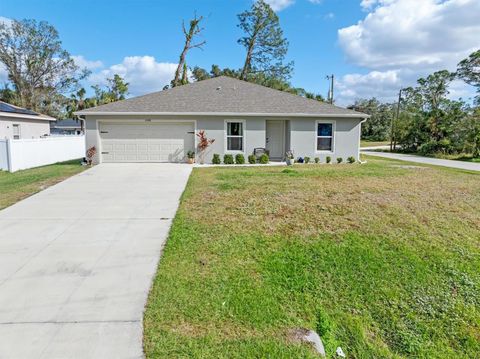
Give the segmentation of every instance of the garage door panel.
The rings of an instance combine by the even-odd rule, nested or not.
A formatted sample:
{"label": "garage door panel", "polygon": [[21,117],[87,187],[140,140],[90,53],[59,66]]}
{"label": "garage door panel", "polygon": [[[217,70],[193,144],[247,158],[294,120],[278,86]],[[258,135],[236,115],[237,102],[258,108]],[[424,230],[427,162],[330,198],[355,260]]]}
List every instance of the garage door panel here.
{"label": "garage door panel", "polygon": [[185,160],[186,152],[194,149],[194,127],[193,123],[166,123],[144,124],[106,123],[100,123],[100,133],[102,144],[102,161],[107,162],[182,162]]}

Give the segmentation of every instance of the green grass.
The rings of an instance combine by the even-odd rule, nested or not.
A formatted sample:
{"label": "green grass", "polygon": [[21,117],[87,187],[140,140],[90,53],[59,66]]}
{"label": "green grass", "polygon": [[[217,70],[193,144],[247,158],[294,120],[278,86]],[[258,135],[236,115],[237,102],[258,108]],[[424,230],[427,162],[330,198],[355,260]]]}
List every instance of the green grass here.
{"label": "green grass", "polygon": [[65,162],[10,173],[5,171],[0,171],[0,209],[7,207],[27,197],[82,171],[84,167],[80,165],[80,160],[73,160]]}
{"label": "green grass", "polygon": [[480,351],[480,176],[476,173],[369,157],[366,165],[295,165],[294,171],[284,172],[282,167],[194,169],[172,227],[148,301],[144,318],[144,345],[147,358],[316,358],[310,346],[293,341],[289,333],[292,328],[316,329],[324,340],[328,356],[332,357],[337,346],[341,346],[349,358],[474,358]]}
{"label": "green grass", "polygon": [[390,145],[390,141],[375,141],[361,140],[361,147],[367,147],[382,146],[386,146]]}

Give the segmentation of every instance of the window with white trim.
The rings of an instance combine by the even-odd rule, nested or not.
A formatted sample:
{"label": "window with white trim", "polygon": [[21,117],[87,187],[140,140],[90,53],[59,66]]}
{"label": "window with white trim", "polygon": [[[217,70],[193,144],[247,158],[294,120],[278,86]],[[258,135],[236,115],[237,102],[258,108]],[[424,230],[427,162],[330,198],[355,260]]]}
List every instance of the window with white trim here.
{"label": "window with white trim", "polygon": [[333,123],[327,123],[317,122],[317,137],[316,141],[317,141],[316,147],[317,151],[333,151],[333,134],[334,132]]}
{"label": "window with white trim", "polygon": [[13,139],[20,139],[20,125],[18,124],[13,124]]}
{"label": "window with white trim", "polygon": [[227,151],[243,151],[244,137],[244,127],[243,129],[244,123],[242,122],[230,121],[226,123],[227,129],[226,139],[227,141]]}

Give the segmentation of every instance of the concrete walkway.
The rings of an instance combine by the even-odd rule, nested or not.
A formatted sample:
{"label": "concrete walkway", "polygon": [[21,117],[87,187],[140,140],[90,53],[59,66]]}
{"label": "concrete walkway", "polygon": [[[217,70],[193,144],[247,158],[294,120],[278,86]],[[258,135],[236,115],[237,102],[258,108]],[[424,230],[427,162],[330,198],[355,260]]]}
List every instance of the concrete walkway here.
{"label": "concrete walkway", "polygon": [[174,164],[102,164],[22,201],[0,212],[0,358],[16,359],[41,358],[143,358],[142,339],[142,316],[149,289],[156,270],[161,250],[191,170],[191,166]]}
{"label": "concrete walkway", "polygon": [[480,163],[467,162],[463,161],[440,159],[432,158],[406,154],[383,152],[367,151],[362,148],[362,153],[368,155],[387,158],[419,163],[460,169],[476,171],[480,171]]}

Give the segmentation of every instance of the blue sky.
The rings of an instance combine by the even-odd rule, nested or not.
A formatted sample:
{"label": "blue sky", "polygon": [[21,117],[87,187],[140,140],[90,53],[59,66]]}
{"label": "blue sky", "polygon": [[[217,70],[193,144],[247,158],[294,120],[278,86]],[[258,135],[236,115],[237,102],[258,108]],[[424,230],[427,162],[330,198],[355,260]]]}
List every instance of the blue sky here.
{"label": "blue sky", "polygon": [[[479,0],[268,0],[279,16],[284,32],[290,43],[288,59],[295,61],[295,70],[291,81],[295,86],[326,95],[328,84],[324,76],[333,73],[337,78],[337,102],[345,104],[359,97],[376,96],[386,100],[393,99],[399,87],[411,84],[417,77],[445,67],[453,70],[456,63],[473,49],[480,46],[478,17],[469,15],[480,14]],[[29,18],[47,21],[56,27],[66,49],[78,59],[78,63],[89,67],[93,73],[86,85],[104,82],[104,78],[118,72],[130,82],[132,95],[158,90],[169,80],[183,43],[181,28],[182,19],[188,20],[195,12],[205,17],[203,39],[207,41],[203,51],[195,49],[190,52],[187,59],[188,65],[208,68],[214,63],[224,67],[240,68],[244,59],[244,49],[235,42],[241,36],[236,15],[251,5],[251,0],[185,0],[167,1],[139,0],[96,1],[46,0],[2,0],[0,4],[0,16],[14,19]],[[471,90],[457,85],[453,95],[468,96]],[[451,24],[453,18],[462,18],[455,24]],[[445,43],[445,36],[455,44]],[[476,29],[477,37],[470,35]]]}

